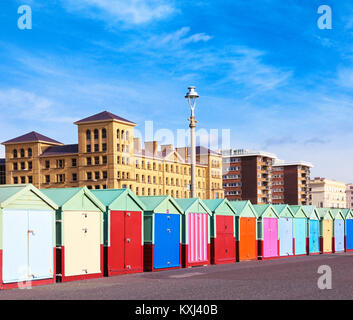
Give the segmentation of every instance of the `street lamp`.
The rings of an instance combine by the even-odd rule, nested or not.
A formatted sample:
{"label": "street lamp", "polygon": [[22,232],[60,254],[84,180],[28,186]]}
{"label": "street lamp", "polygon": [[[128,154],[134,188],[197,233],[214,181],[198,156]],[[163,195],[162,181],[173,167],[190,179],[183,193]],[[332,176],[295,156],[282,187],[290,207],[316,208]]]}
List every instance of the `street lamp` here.
{"label": "street lamp", "polygon": [[195,130],[197,121],[195,121],[195,116],[194,112],[196,105],[196,99],[200,97],[199,96],[197,92],[195,91],[196,87],[192,86],[187,89],[189,90],[187,93],[185,97],[188,101],[191,110],[191,114],[190,119],[187,119],[190,121],[189,128],[190,126],[191,140],[191,193],[191,198],[196,198],[196,143]]}

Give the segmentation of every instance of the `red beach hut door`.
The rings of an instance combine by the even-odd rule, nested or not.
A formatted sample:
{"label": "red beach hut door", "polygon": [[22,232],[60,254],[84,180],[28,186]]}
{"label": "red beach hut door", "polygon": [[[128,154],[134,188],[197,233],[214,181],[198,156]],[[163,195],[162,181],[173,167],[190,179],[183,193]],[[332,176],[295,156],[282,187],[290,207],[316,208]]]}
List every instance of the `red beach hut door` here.
{"label": "red beach hut door", "polygon": [[131,271],[142,268],[142,259],[141,236],[141,212],[134,212],[112,211],[111,213],[110,244],[108,262],[108,270],[111,272]]}
{"label": "red beach hut door", "polygon": [[234,217],[230,216],[217,216],[217,252],[217,256],[219,261],[224,261],[231,260],[235,258],[235,250],[234,231],[234,227],[233,223]]}

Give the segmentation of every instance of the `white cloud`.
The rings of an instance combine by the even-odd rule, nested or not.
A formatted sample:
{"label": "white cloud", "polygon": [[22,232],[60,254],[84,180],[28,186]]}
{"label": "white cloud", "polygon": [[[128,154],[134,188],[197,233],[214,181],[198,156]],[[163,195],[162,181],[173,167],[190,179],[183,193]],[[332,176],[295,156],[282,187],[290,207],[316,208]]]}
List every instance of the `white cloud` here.
{"label": "white cloud", "polygon": [[104,20],[109,24],[112,25],[118,22],[123,22],[129,24],[141,24],[157,20],[164,19],[176,11],[174,7],[168,0],[117,0],[113,1],[109,0],[61,0],[64,6],[70,11],[77,11],[87,15],[92,18],[98,18]]}

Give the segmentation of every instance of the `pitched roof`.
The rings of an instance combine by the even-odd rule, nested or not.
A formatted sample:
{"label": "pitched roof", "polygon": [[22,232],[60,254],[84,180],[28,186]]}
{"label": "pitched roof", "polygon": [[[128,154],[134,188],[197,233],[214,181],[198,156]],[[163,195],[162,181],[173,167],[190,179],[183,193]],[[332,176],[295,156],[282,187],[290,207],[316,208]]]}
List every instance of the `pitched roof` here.
{"label": "pitched roof", "polygon": [[55,146],[47,148],[41,155],[41,157],[55,155],[75,154],[78,154],[78,144],[70,144],[72,145]]}
{"label": "pitched roof", "polygon": [[34,186],[31,184],[23,184],[19,185],[4,185],[0,186],[0,207],[4,207],[11,203],[16,201],[17,198],[21,196],[27,192],[31,192],[35,194],[45,202],[51,207],[56,210],[58,209],[58,208],[57,204],[48,197],[42,192]]}
{"label": "pitched roof", "polygon": [[45,136],[34,131],[31,132],[26,134],[4,142],[2,144],[18,143],[31,142],[35,142],[39,141],[51,143],[56,144],[62,144],[62,143]]}
{"label": "pitched roof", "polygon": [[47,196],[53,200],[60,207],[61,207],[78,193],[83,189],[81,188],[60,188],[56,189],[43,189],[42,192]]}
{"label": "pitched roof", "polygon": [[107,111],[104,111],[100,113],[94,115],[80,120],[75,122],[75,124],[79,124],[81,123],[98,121],[111,120],[116,120],[130,123],[135,125],[135,123],[123,118],[111,113]]}

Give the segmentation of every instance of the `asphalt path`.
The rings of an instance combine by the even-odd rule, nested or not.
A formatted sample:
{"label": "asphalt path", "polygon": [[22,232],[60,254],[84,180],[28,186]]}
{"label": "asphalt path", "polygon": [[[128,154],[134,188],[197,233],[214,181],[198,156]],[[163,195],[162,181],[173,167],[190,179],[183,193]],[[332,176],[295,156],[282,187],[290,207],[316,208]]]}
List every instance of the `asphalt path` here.
{"label": "asphalt path", "polygon": [[[278,300],[297,299],[309,300],[314,299],[353,299],[353,253],[336,253],[336,254],[312,256],[303,256],[261,261],[250,261],[224,265],[216,265],[158,272],[126,275],[107,278],[95,279],[33,287],[29,289],[16,289],[0,291],[0,300],[16,299],[35,300],[162,300],[201,300],[274,299]],[[332,271],[332,289],[319,289],[318,281],[321,276],[318,272],[320,266],[329,266]]]}

